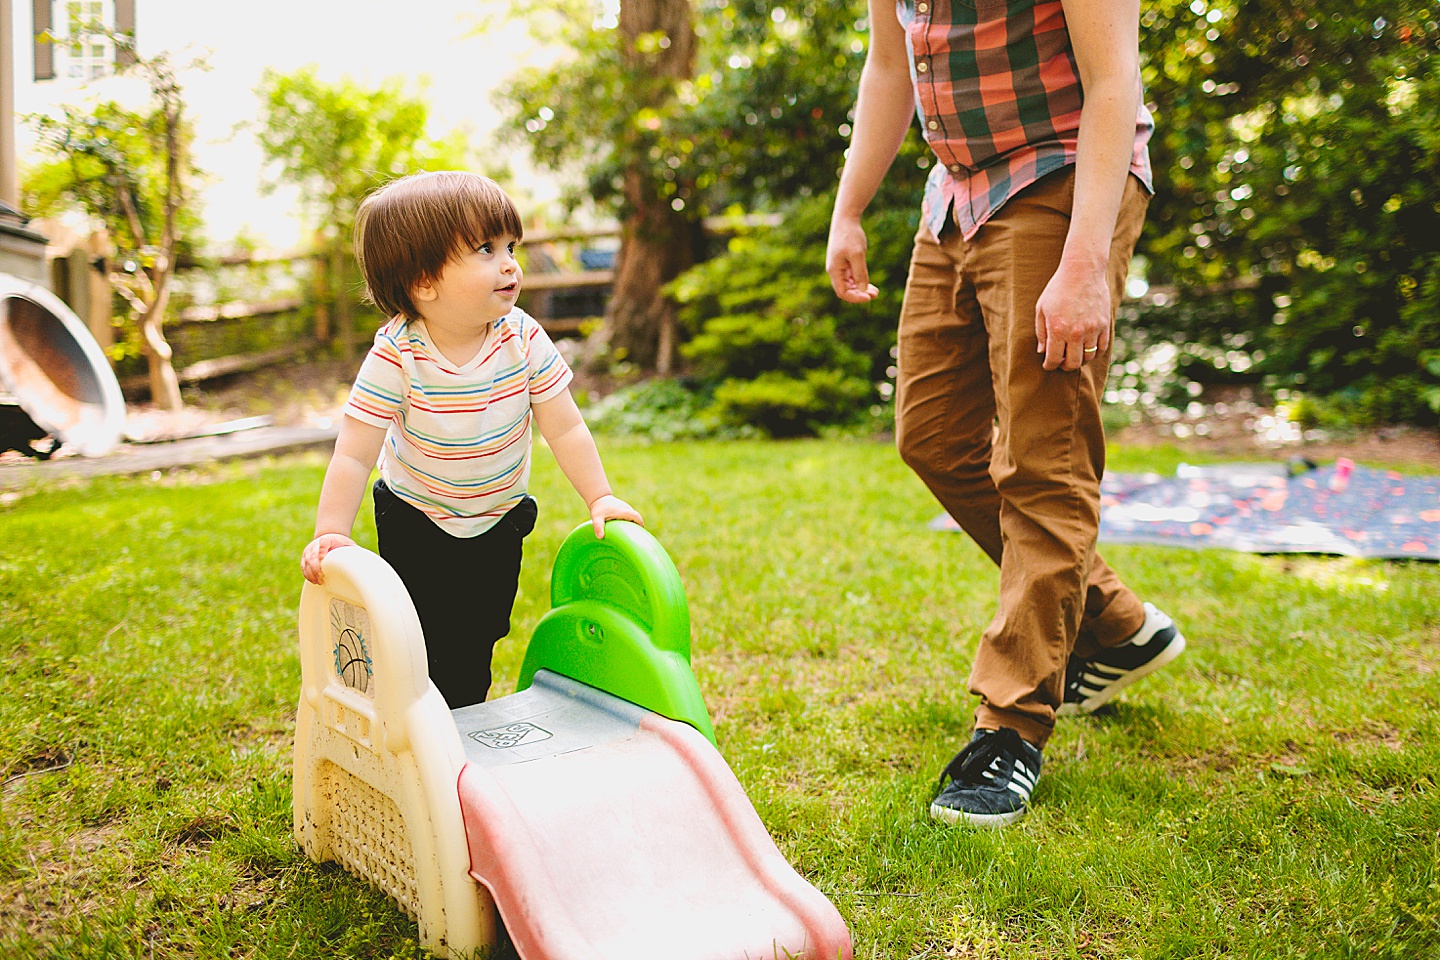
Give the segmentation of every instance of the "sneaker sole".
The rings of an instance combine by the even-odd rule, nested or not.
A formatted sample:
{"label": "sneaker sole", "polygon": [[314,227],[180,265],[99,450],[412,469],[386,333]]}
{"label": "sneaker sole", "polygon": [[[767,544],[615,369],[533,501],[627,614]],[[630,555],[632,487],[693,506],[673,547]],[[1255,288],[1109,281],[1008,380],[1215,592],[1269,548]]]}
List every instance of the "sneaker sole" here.
{"label": "sneaker sole", "polygon": [[963,821],[973,826],[990,829],[1002,827],[1013,823],[1023,818],[1027,812],[1026,808],[1004,814],[978,814],[961,811],[931,803],[929,810],[931,818],[952,825]]}
{"label": "sneaker sole", "polygon": [[1056,709],[1056,716],[1072,716],[1089,714],[1108,702],[1133,683],[1157,671],[1172,662],[1184,652],[1186,645],[1185,637],[1177,631],[1175,638],[1164,650],[1149,662],[1128,673],[1096,694],[1077,703],[1064,703]]}

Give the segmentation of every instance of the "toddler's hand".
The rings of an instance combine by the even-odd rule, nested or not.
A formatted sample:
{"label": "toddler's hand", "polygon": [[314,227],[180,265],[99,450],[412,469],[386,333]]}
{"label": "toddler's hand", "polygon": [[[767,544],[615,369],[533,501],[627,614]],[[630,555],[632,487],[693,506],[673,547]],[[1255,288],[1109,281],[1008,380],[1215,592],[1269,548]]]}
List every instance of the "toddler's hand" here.
{"label": "toddler's hand", "polygon": [[322,565],[323,559],[331,550],[341,547],[357,545],[350,537],[338,534],[324,534],[309,542],[302,555],[302,571],[306,580],[319,585],[324,583]]}
{"label": "toddler's hand", "polygon": [[604,538],[604,521],[611,519],[618,519],[631,521],[643,526],[644,522],[640,514],[632,507],[613,495],[605,495],[595,500],[589,507],[596,538]]}

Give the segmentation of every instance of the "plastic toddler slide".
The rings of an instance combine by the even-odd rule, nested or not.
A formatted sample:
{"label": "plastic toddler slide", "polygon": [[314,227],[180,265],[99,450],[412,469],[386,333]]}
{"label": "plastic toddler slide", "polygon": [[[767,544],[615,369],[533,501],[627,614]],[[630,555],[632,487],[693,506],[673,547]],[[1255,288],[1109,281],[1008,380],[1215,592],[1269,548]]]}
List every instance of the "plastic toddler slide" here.
{"label": "plastic toddler slide", "polygon": [[551,609],[532,636],[516,694],[451,712],[428,679],[421,627],[399,577],[378,556],[357,547],[333,551],[325,558],[325,586],[305,585],[301,603],[302,688],[295,753],[295,834],[315,860],[333,860],[384,890],[419,923],[422,944],[446,957],[488,956],[499,947],[495,908],[521,960],[718,960],[851,960],[850,934],[835,907],[786,863],[719,751],[689,663],[689,618],[677,571],[655,539],[636,525],[612,521],[599,541],[585,524],[569,536],[556,559]]}

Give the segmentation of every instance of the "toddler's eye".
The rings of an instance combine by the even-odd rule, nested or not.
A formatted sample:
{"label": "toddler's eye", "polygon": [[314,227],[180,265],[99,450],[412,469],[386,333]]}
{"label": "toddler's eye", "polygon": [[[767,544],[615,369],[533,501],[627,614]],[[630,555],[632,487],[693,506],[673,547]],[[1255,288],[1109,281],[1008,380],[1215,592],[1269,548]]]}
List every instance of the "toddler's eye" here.
{"label": "toddler's eye", "polygon": [[487,254],[492,253],[492,244],[488,241],[487,241],[480,244],[476,249],[477,252]]}

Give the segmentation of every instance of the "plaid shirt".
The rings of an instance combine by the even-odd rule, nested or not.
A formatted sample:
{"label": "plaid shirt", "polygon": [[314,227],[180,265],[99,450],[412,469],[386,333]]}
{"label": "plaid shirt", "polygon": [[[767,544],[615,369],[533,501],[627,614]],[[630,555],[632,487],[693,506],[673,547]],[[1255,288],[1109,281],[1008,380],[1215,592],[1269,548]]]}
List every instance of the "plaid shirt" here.
{"label": "plaid shirt", "polygon": [[[1083,95],[1061,0],[897,0],[898,17],[905,32],[917,109],[924,136],[939,161],[928,178],[922,216],[933,235],[938,237],[950,209],[967,240],[1011,197],[1040,178],[1075,162]],[[1130,171],[1154,192],[1147,147],[1154,121],[1141,100]]]}

